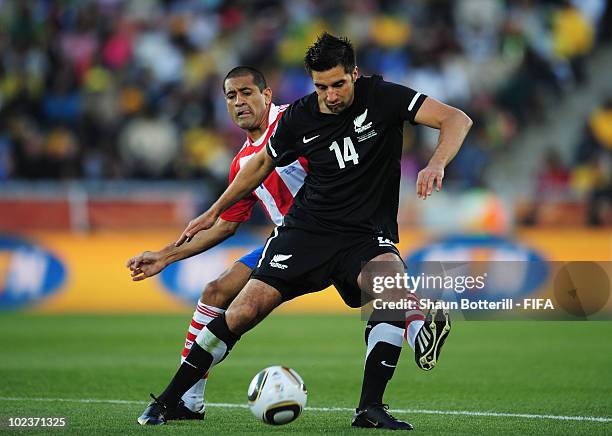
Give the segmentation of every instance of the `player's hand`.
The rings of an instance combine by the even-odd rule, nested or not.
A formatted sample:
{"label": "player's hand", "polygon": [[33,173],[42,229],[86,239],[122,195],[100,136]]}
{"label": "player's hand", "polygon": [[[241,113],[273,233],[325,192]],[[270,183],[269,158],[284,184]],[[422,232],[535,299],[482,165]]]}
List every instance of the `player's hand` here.
{"label": "player's hand", "polygon": [[158,252],[145,251],[139,255],[131,258],[127,261],[126,265],[131,271],[132,281],[140,281],[158,274],[166,265],[163,256]]}
{"label": "player's hand", "polygon": [[219,216],[219,214],[212,209],[210,209],[205,212],[196,218],[190,221],[188,225],[182,233],[179,238],[175,243],[176,248],[181,245],[185,242],[189,242],[199,231],[210,229],[214,224]]}
{"label": "player's hand", "polygon": [[444,166],[430,163],[418,173],[416,184],[417,197],[425,200],[433,193],[434,183],[438,192],[442,186],[442,181],[444,177]]}

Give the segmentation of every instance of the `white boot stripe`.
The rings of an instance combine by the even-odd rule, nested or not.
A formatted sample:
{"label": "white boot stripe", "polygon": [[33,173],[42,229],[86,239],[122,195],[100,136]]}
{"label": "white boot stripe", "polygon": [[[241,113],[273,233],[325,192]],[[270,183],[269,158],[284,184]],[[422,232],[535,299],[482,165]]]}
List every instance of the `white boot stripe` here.
{"label": "white boot stripe", "polygon": [[420,348],[421,346],[421,351],[424,351],[425,349],[424,345],[423,344],[422,338],[419,335],[418,340]]}

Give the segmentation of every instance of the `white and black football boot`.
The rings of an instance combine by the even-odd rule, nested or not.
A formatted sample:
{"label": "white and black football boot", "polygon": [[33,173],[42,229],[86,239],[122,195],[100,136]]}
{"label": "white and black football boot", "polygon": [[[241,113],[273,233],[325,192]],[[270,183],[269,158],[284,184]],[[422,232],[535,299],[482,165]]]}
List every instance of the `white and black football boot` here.
{"label": "white and black football boot", "polygon": [[436,309],[433,313],[430,311],[427,315],[423,325],[417,334],[415,340],[415,360],[418,367],[426,371],[433,369],[437,363],[443,345],[451,330],[451,323],[449,311],[444,309]]}

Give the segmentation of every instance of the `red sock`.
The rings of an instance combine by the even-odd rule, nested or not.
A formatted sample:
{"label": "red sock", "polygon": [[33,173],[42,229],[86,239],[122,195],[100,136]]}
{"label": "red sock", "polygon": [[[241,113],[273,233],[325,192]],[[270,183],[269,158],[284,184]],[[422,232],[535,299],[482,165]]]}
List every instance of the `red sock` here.
{"label": "red sock", "polygon": [[[225,312],[225,310],[204,304],[199,300],[189,326],[183,350],[181,354],[181,363],[187,357],[196,338],[200,331],[211,321]],[[204,394],[208,373],[206,373],[203,378],[191,387],[182,397],[186,407],[195,412],[203,411],[204,405]]]}
{"label": "red sock", "polygon": [[222,309],[205,304],[198,300],[198,302],[195,310],[187,333],[184,347],[181,356],[181,362],[186,358],[197,336],[202,329],[213,319],[226,312]]}

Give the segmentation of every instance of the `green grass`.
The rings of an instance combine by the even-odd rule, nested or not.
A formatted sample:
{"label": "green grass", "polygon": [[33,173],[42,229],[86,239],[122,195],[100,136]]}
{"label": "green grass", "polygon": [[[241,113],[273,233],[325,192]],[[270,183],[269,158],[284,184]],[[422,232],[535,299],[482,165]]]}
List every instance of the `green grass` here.
{"label": "green grass", "polygon": [[[349,411],[305,411],[298,420],[288,426],[272,427],[258,422],[247,409],[208,407],[206,422],[172,422],[164,428],[142,428],[135,423],[150,392],[160,393],[176,368],[189,316],[55,316],[3,314],[0,319],[0,419],[3,423],[0,432],[6,431],[6,418],[12,416],[67,416],[68,424],[64,431],[79,434],[156,434],[201,432],[209,434],[280,433],[379,434],[375,431],[351,429]],[[552,415],[612,417],[612,322],[457,322],[446,346],[439,366],[429,374],[418,370],[409,349],[405,349],[385,399],[395,409],[459,410]],[[269,318],[239,342],[229,358],[213,370],[206,396],[209,402],[245,404],[247,384],[261,368],[274,364],[283,364],[296,369],[305,380],[309,391],[309,407],[354,407],[359,395],[363,363],[363,324],[357,316],[307,316],[281,315]],[[416,426],[416,433],[441,434],[612,434],[612,422],[570,421],[513,417],[442,415],[421,413],[396,413]],[[70,399],[132,400],[143,403],[124,404],[15,400],[1,399],[8,397]]]}

